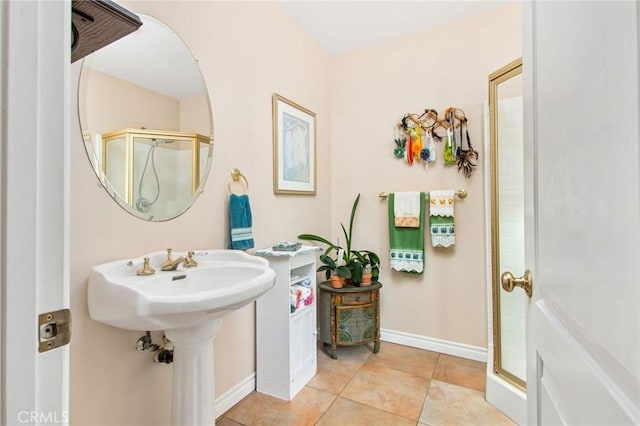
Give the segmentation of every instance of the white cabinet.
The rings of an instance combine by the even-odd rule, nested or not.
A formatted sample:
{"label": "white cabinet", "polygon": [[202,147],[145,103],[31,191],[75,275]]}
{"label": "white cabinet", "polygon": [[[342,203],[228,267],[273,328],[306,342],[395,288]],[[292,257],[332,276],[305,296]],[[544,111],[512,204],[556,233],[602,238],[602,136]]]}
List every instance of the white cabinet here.
{"label": "white cabinet", "polygon": [[[258,299],[256,305],[256,326],[257,354],[256,383],[257,391],[286,400],[291,400],[317,372],[317,342],[316,311],[317,300],[316,277],[316,252],[321,248],[304,246],[296,252],[274,252],[270,250],[258,250],[255,254],[263,256],[269,261],[271,267],[276,273],[276,283],[274,287]],[[307,304],[302,301],[296,302],[291,295],[291,287],[298,288],[303,284],[312,292],[312,298],[306,297]],[[299,307],[294,310],[292,304]]]}

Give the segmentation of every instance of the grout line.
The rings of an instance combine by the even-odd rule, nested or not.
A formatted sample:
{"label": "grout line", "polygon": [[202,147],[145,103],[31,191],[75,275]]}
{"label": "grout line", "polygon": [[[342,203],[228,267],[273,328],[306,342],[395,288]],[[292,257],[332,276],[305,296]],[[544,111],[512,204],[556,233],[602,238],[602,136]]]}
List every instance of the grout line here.
{"label": "grout line", "polygon": [[[420,415],[424,406],[424,400],[417,419],[415,419],[396,413],[389,411],[381,407],[374,406],[358,401],[352,399],[342,395],[343,392],[363,367],[374,355],[372,351],[360,366],[340,392],[337,397],[339,397],[357,404],[376,409],[392,415],[412,421],[415,421],[417,426],[419,425]],[[427,378],[428,383],[425,393],[425,402],[436,367],[440,357],[440,353],[437,354],[436,364],[432,370],[431,377]],[[387,366],[384,367],[397,372],[411,375],[421,379],[425,379],[423,377]],[[414,349],[422,350],[419,347]]]}
{"label": "grout line", "polygon": [[318,419],[314,424],[315,425],[317,425],[320,421],[326,414],[330,409],[334,403],[335,403],[339,396],[340,395],[334,395],[334,398],[330,405],[323,411]]}
{"label": "grout line", "polygon": [[[342,398],[363,405],[370,407],[369,405],[358,402],[342,396],[342,394],[347,387],[355,377],[367,361],[369,360],[373,353],[370,353],[369,355],[355,371],[351,377],[338,393],[332,402],[322,414],[318,420],[314,424],[314,425],[318,423],[326,414],[334,403],[335,403],[338,398]],[[324,346],[322,346],[320,350],[324,352]],[[338,359],[334,360],[338,362]]]}

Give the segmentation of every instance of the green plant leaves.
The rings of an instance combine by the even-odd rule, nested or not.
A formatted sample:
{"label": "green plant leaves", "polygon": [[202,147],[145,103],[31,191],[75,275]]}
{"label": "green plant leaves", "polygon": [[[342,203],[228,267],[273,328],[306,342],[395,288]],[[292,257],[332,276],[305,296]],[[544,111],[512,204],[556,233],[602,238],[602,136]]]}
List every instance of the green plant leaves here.
{"label": "green plant leaves", "polygon": [[336,274],[347,279],[352,278],[352,271],[345,265],[341,265],[336,268]]}
{"label": "green plant leaves", "polygon": [[356,197],[352,206],[348,229],[341,223],[340,225],[345,239],[346,245],[341,259],[335,259],[330,256],[332,251],[339,251],[342,247],[332,242],[325,238],[315,234],[302,234],[298,235],[298,239],[303,240],[320,242],[328,246],[325,252],[319,258],[324,265],[320,266],[316,271],[320,272],[324,271],[327,278],[328,279],[333,271],[338,275],[347,278],[351,278],[353,282],[357,284],[361,282],[363,268],[367,265],[371,266],[373,279],[377,280],[379,273],[380,259],[377,254],[368,250],[352,250],[353,225],[360,198],[360,193]]}

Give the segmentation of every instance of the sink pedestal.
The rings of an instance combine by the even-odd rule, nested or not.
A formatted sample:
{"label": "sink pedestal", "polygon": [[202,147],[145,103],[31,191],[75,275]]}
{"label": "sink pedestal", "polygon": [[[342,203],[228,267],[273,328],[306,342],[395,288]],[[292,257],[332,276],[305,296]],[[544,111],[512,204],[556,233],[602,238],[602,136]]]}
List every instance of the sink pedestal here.
{"label": "sink pedestal", "polygon": [[215,425],[214,405],[215,398],[214,387],[214,377],[213,340],[220,330],[222,320],[218,317],[212,317],[193,327],[165,330],[166,337],[174,344],[172,399],[172,426]]}

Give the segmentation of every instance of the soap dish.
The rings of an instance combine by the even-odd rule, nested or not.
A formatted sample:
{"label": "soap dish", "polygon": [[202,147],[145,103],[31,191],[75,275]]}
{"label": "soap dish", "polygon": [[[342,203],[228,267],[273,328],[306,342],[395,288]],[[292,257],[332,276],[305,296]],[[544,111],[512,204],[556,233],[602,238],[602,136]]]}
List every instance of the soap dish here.
{"label": "soap dish", "polygon": [[275,244],[274,244],[272,248],[275,251],[296,251],[301,247],[301,243],[297,242],[279,242]]}

